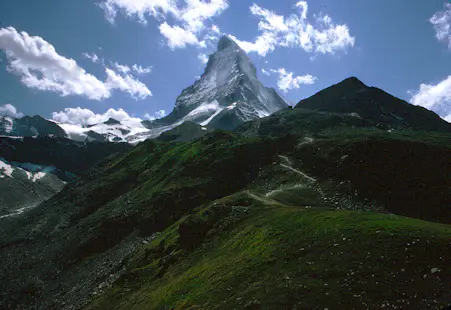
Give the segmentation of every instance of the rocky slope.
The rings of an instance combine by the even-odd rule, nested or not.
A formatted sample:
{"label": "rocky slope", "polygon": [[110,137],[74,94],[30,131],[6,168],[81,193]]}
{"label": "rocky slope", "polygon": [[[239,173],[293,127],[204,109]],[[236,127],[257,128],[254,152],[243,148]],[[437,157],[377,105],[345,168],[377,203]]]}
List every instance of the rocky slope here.
{"label": "rocky slope", "polygon": [[342,113],[295,108],[282,110],[271,116],[244,124],[237,132],[213,131],[193,141],[177,142],[187,132],[197,133],[199,128],[193,124],[162,136],[162,140],[145,141],[124,154],[102,161],[77,180],[47,201],[19,217],[2,219],[0,227],[0,308],[170,309],[239,309],[378,309],[382,308],[425,309],[441,309],[451,304],[451,249],[448,244],[451,237],[450,179],[451,169],[451,134],[440,131],[415,131],[413,126],[392,128],[392,122],[382,124],[370,114],[369,118]]}
{"label": "rocky slope", "polygon": [[97,143],[79,143],[63,138],[41,137],[28,137],[22,138],[0,137],[0,216],[12,215],[25,208],[33,207],[61,190],[67,182],[73,181],[100,160],[116,153],[123,153],[131,147],[127,144]]}
{"label": "rocky slope", "polygon": [[289,105],[280,97],[274,89],[264,87],[258,79],[256,73],[256,69],[244,51],[232,40],[225,35],[219,41],[216,53],[211,55],[204,73],[193,85],[183,90],[181,94],[177,99],[174,110],[165,118],[157,120],[143,122],[151,130],[147,133],[138,134],[135,138],[144,137],[155,137],[163,132],[188,121],[214,129],[233,129],[244,122],[267,116]]}
{"label": "rocky slope", "polygon": [[9,117],[0,117],[0,135],[25,137],[34,136],[47,136],[66,137],[76,141],[125,142],[136,144],[145,140],[156,138],[164,132],[181,125],[185,122],[191,122],[210,129],[233,129],[245,122],[267,116],[288,106],[284,99],[280,97],[274,89],[264,87],[257,77],[256,69],[244,51],[232,40],[226,35],[219,40],[217,52],[211,55],[204,73],[193,85],[183,90],[181,94],[176,101],[174,109],[169,115],[161,119],[139,123],[133,120],[121,122],[114,119],[110,119],[104,122],[84,126],[50,121],[38,116],[16,119]]}
{"label": "rocky slope", "polygon": [[9,136],[25,137],[40,136],[66,137],[65,131],[59,126],[53,122],[45,119],[38,115],[30,117],[31,116],[26,116],[22,118],[15,118],[8,116],[4,116],[0,115],[0,135]]}

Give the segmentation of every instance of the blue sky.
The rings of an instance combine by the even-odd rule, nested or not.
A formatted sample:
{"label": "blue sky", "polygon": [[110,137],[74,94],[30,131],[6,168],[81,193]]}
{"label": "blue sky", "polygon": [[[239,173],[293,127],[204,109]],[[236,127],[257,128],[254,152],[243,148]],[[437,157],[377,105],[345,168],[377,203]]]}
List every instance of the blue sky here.
{"label": "blue sky", "polygon": [[45,117],[73,123],[88,123],[107,115],[119,115],[139,118],[158,117],[172,110],[177,96],[203,72],[205,65],[201,59],[214,51],[217,39],[223,34],[231,35],[245,49],[256,66],[263,84],[275,88],[290,101],[294,103],[350,76],[356,76],[367,84],[381,88],[402,99],[433,109],[444,118],[451,116],[451,4],[441,1],[380,0],[376,2],[348,0],[295,1],[287,0],[96,0],[46,0],[44,5],[42,1],[20,0],[1,0],[0,8],[0,113],[13,114],[39,114]]}

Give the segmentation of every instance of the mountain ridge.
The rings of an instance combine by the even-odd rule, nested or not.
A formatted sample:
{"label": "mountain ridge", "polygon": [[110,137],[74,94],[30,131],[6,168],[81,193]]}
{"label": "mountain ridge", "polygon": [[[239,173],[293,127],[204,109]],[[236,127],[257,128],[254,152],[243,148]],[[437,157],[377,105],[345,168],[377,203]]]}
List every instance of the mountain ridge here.
{"label": "mountain ridge", "polygon": [[394,128],[400,128],[422,130],[451,132],[451,124],[442,119],[434,112],[419,106],[415,106],[384,91],[376,87],[369,87],[355,77],[351,77],[322,90],[308,98],[301,100],[294,108],[299,108],[338,113],[355,113],[360,117],[374,121],[378,123],[392,126]]}

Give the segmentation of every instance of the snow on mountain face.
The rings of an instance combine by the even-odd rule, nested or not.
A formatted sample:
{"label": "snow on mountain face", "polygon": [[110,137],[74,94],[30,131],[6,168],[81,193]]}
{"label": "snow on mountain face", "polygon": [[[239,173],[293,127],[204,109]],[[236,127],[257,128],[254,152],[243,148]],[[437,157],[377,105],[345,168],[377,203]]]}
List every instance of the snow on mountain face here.
{"label": "snow on mountain face", "polygon": [[23,163],[9,162],[3,158],[0,157],[0,179],[15,178],[19,175],[25,175],[29,181],[35,182],[39,180],[52,173],[56,168],[52,166],[46,166],[36,165],[29,163]]}
{"label": "snow on mountain face", "polygon": [[36,205],[60,191],[65,186],[66,182],[60,179],[55,173],[57,169],[52,166],[44,166],[27,163],[10,162],[0,156],[0,219],[18,215],[27,209]]}
{"label": "snow on mountain face", "polygon": [[0,116],[0,135],[11,136],[25,137],[42,136],[46,136],[65,137],[66,135],[63,129],[53,122],[49,120],[45,119],[38,115],[30,117],[31,116],[26,116],[22,118],[15,118],[7,116]]}
{"label": "snow on mountain face", "polygon": [[243,122],[267,116],[288,106],[285,100],[280,97],[274,89],[264,87],[258,79],[256,73],[256,69],[249,59],[246,53],[232,40],[225,35],[219,42],[217,52],[210,56],[204,74],[191,86],[183,90],[181,94],[177,99],[174,110],[165,118],[147,124],[150,130],[129,138],[136,141],[159,136],[163,132],[169,130],[187,121],[191,121],[203,126],[220,129],[233,129]]}
{"label": "snow on mountain face", "polygon": [[[191,116],[189,120],[205,124],[206,119],[212,120],[216,117],[220,117],[220,110],[227,108],[227,113],[232,114],[241,121],[246,121],[267,116],[283,108],[288,107],[286,103],[273,89],[265,88],[257,78],[256,69],[249,59],[245,52],[233,41],[225,36],[218,42],[218,51],[210,57],[205,71],[201,78],[192,86],[185,89],[177,99],[173,114],[183,110]],[[204,111],[204,107],[208,107],[217,102],[219,107],[207,115],[204,113],[199,113],[198,118],[194,117],[196,111]],[[215,117],[210,117],[216,113]]]}
{"label": "snow on mountain face", "polygon": [[129,121],[120,122],[110,118],[108,121],[101,123],[87,126],[59,123],[58,124],[66,133],[69,138],[76,141],[91,141],[114,142],[135,142],[129,140],[129,137],[135,136],[147,131],[149,130],[139,122]]}
{"label": "snow on mountain face", "polygon": [[12,132],[13,128],[13,118],[8,116],[1,116],[0,114],[0,133],[5,134],[9,134]]}
{"label": "snow on mountain face", "polygon": [[88,126],[60,123],[37,116],[18,119],[0,116],[0,135],[13,136],[42,136],[51,135],[59,137],[67,137],[76,141],[126,142],[133,144],[157,137],[162,133],[172,129],[188,121],[214,129],[234,129],[243,122],[267,116],[288,106],[285,100],[280,97],[274,89],[264,87],[257,78],[255,66],[251,63],[247,55],[236,43],[226,36],[219,41],[217,52],[211,55],[204,73],[193,85],[185,89],[177,99],[174,110],[166,117],[153,122],[147,121],[141,122],[134,119],[119,121],[111,119],[101,123]]}

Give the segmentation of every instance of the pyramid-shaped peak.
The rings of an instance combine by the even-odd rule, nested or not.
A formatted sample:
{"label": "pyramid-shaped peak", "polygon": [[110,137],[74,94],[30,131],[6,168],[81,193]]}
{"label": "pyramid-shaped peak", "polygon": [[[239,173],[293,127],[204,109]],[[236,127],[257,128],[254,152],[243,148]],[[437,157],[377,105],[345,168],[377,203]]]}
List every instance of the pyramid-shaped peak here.
{"label": "pyramid-shaped peak", "polygon": [[337,85],[344,85],[350,88],[362,88],[367,87],[365,84],[356,77],[352,76],[344,80]]}
{"label": "pyramid-shaped peak", "polygon": [[236,48],[240,48],[239,46],[233,39],[226,35],[222,36],[218,43],[218,51],[220,51],[226,49],[230,47]]}

